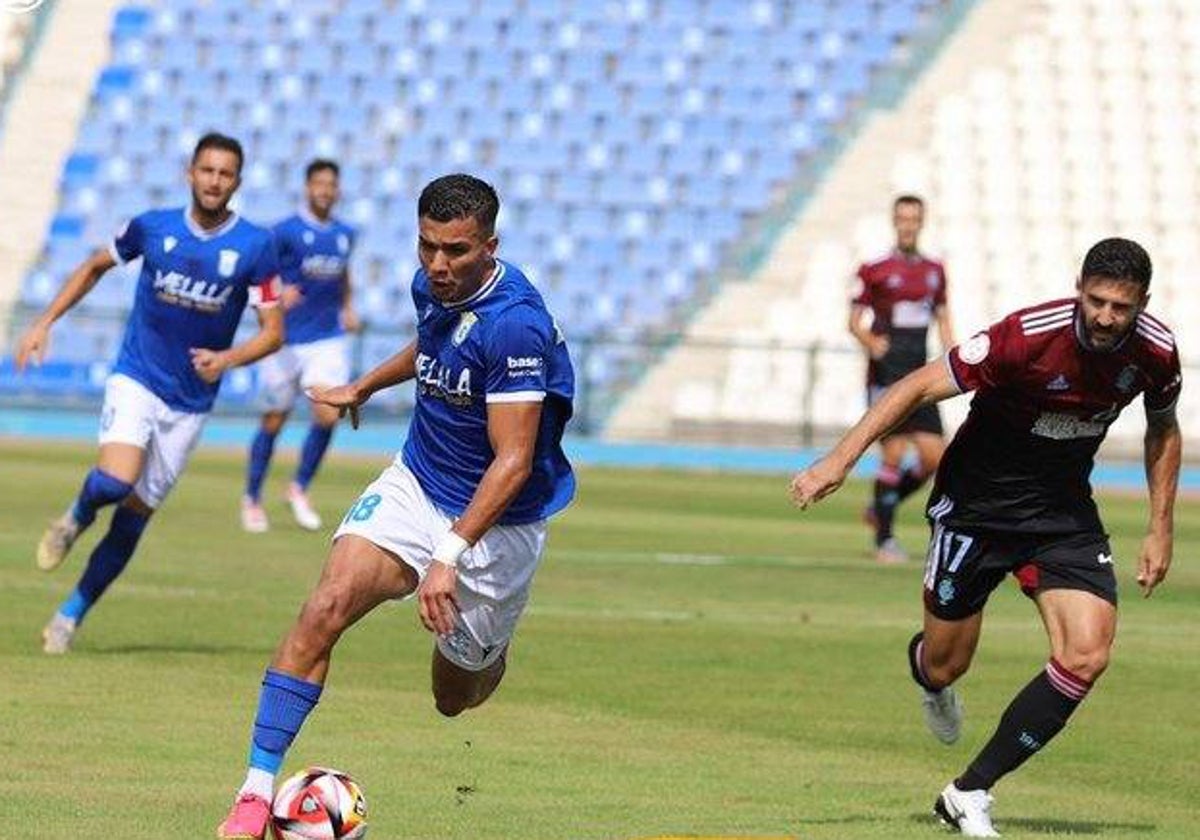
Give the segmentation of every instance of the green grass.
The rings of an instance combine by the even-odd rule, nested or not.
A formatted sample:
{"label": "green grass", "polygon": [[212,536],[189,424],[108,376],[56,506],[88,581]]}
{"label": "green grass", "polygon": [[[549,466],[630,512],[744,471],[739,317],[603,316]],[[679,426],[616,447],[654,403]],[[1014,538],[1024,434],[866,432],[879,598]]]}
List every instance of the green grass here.
{"label": "green grass", "polygon": [[[856,518],[866,490],[856,485],[804,515],[787,505],[784,478],[585,469],[578,501],[552,528],[549,551],[515,643],[506,682],[489,704],[454,721],[437,717],[428,694],[429,642],[410,603],[383,607],[349,633],[338,648],[327,692],[289,757],[287,770],[322,762],[353,772],[365,788],[376,840],[623,840],[670,835],[819,838],[932,838],[942,836],[927,814],[936,792],[974,756],[1012,695],[1046,660],[1045,640],[1032,606],[1007,583],[993,596],[975,669],[960,683],[969,714],[961,743],[943,748],[925,732],[903,652],[920,619],[920,567],[877,568],[867,559],[867,534]],[[242,462],[236,454],[201,452],[145,537],[132,566],[93,614],[69,657],[43,657],[37,633],[76,578],[102,527],[86,535],[66,566],[51,576],[34,570],[31,552],[44,524],[71,499],[94,455],[90,447],[0,442],[0,689],[0,837],[209,838],[241,777],[262,668],[320,570],[326,543],[291,526],[278,499],[288,464],[276,464],[270,508],[277,528],[265,536],[245,536],[235,525]],[[1200,511],[1194,502],[1180,506],[1175,570],[1153,600],[1138,599],[1131,577],[1144,504],[1126,496],[1103,500],[1126,597],[1114,664],[1063,736],[997,788],[996,821],[1006,837],[1198,838],[1196,691],[1200,688],[1200,571],[1190,562],[1200,548]],[[384,463],[332,459],[314,490],[319,508],[332,522]],[[924,533],[915,504],[907,506],[899,536],[920,550]]]}

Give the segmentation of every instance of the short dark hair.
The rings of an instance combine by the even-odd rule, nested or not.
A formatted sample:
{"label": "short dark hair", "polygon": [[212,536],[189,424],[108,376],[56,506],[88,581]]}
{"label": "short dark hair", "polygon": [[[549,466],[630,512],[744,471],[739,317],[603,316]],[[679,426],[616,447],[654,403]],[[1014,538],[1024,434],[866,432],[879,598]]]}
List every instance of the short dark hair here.
{"label": "short dark hair", "polygon": [[894,199],[893,206],[893,211],[903,204],[911,204],[919,206],[924,211],[925,204],[924,200],[920,197],[914,194],[901,194]]}
{"label": "short dark hair", "polygon": [[210,132],[203,135],[198,141],[193,151],[192,162],[194,166],[202,151],[212,148],[225,151],[235,154],[238,160],[238,173],[240,174],[244,160],[244,154],[241,144],[235,138],[216,132]]}
{"label": "short dark hair", "polygon": [[1102,240],[1093,245],[1084,258],[1081,270],[1081,279],[1095,276],[1119,280],[1128,280],[1138,283],[1144,292],[1148,291],[1152,274],[1152,264],[1149,254],[1142,246],[1131,240],[1113,237]]}
{"label": "short dark hair", "polygon": [[327,170],[332,172],[335,177],[340,177],[340,167],[336,162],[330,159],[322,158],[315,158],[307,166],[305,170],[305,180],[308,181],[318,172]]}
{"label": "short dark hair", "polygon": [[425,186],[418,199],[418,217],[427,217],[435,221],[444,222],[471,217],[476,220],[482,232],[489,236],[494,234],[500,203],[495,189],[485,181],[467,174],[458,173],[439,177]]}

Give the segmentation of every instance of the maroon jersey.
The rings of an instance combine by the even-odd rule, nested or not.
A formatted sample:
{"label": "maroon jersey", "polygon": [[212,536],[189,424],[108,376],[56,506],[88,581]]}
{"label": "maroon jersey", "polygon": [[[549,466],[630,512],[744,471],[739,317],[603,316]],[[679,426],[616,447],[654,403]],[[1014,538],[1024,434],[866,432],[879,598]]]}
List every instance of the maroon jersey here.
{"label": "maroon jersey", "polygon": [[961,391],[976,391],[966,421],[960,428],[941,462],[931,499],[930,515],[949,526],[1026,533],[1065,533],[1102,530],[1089,481],[1095,453],[1119,412],[1141,393],[1147,412],[1172,410],[1181,388],[1180,362],[1173,335],[1161,322],[1143,312],[1126,338],[1111,351],[1090,350],[1081,342],[1077,301],[1062,299],[1018,311],[954,348],[946,356],[952,376]]}
{"label": "maroon jersey", "polygon": [[946,278],[943,265],[918,253],[910,255],[894,250],[885,257],[862,265],[857,272],[858,283],[851,303],[870,308],[874,316],[872,332],[889,336],[889,350],[882,358],[870,361],[868,367],[868,385],[889,386],[926,363],[926,336],[936,308],[946,304]]}

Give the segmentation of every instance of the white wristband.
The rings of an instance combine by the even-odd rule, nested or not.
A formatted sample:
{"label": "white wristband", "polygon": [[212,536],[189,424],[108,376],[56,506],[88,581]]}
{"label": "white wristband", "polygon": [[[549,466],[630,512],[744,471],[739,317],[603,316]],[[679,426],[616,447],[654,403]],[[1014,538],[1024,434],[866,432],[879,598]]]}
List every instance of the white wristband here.
{"label": "white wristband", "polygon": [[465,551],[471,547],[470,543],[454,531],[449,531],[442,539],[433,552],[432,557],[433,561],[455,568],[459,559]]}

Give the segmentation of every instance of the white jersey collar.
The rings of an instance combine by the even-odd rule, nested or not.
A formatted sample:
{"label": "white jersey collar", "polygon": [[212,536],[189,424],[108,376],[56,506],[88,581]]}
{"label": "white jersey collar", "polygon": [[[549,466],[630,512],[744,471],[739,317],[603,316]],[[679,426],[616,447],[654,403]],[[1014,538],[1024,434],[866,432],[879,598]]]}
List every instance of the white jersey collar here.
{"label": "white jersey collar", "polygon": [[458,309],[478,303],[492,293],[503,277],[506,271],[504,263],[497,259],[495,268],[491,276],[477,291],[464,300],[444,304],[449,309]]}
{"label": "white jersey collar", "polygon": [[322,231],[326,231],[334,227],[335,221],[332,213],[327,220],[323,221],[316,216],[306,204],[302,204],[298,211],[298,216],[307,224],[312,227]]}
{"label": "white jersey collar", "polygon": [[185,224],[190,232],[197,238],[203,240],[210,240],[225,234],[235,226],[241,217],[235,212],[231,212],[229,217],[218,227],[211,229],[206,229],[202,227],[192,218],[190,205],[183,209],[183,213]]}

